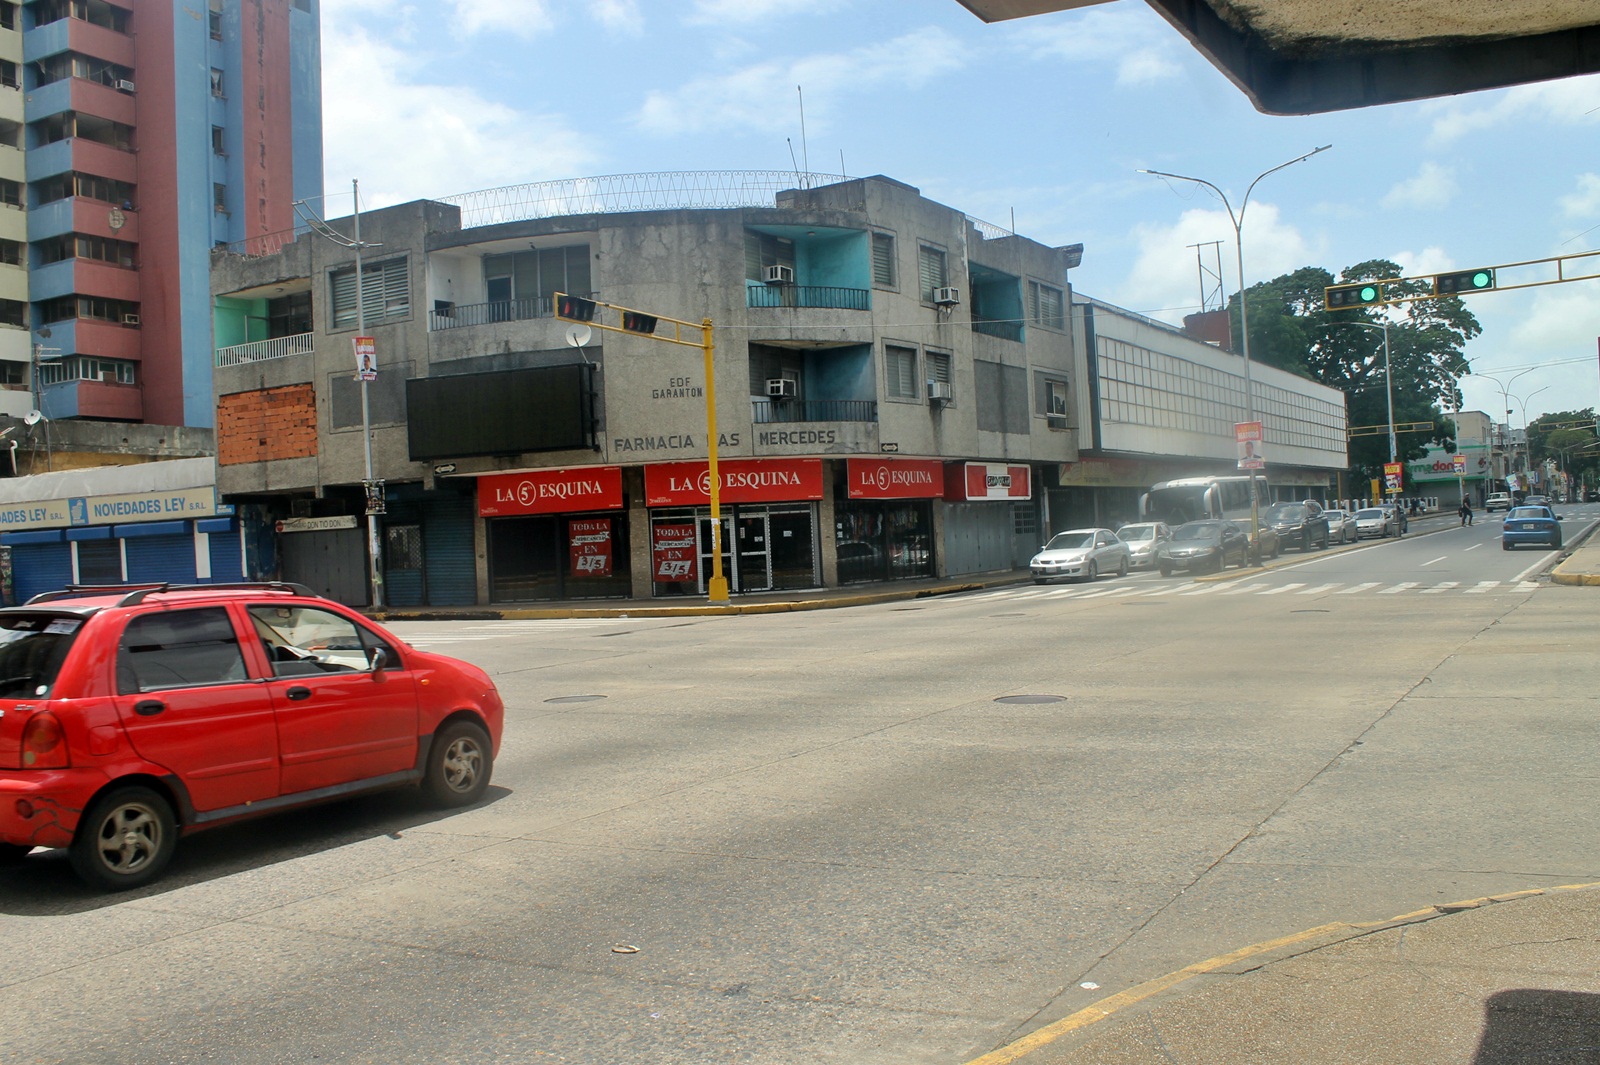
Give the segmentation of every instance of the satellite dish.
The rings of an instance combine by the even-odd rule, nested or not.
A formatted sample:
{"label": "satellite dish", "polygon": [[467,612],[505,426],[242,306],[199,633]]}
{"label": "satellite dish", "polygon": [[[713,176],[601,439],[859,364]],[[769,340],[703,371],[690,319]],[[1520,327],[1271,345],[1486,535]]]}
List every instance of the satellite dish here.
{"label": "satellite dish", "polygon": [[589,326],[581,324],[572,324],[567,330],[565,335],[567,343],[571,346],[581,348],[588,343],[592,335],[592,331]]}
{"label": "satellite dish", "polygon": [[24,416],[23,420],[26,425],[31,426],[38,424],[43,418],[42,412],[36,409],[30,411]]}

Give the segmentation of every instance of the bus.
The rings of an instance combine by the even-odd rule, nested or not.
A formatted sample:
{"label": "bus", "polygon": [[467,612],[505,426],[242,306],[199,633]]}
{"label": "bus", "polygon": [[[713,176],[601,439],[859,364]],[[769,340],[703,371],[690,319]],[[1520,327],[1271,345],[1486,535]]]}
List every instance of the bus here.
{"label": "bus", "polygon": [[1158,483],[1140,497],[1140,510],[1143,520],[1164,522],[1174,527],[1189,521],[1204,519],[1241,519],[1247,521],[1251,518],[1253,490],[1258,511],[1268,505],[1266,480],[1244,476],[1206,476],[1182,478]]}

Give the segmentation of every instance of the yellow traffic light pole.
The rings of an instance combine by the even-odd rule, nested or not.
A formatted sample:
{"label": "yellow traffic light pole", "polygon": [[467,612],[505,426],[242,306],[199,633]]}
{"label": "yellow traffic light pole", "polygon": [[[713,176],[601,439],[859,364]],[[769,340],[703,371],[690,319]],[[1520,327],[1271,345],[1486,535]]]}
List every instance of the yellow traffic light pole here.
{"label": "yellow traffic light pole", "polygon": [[[715,400],[713,322],[708,316],[698,324],[558,292],[553,299],[556,319],[592,326],[602,330],[649,338],[662,342],[701,349],[704,359],[711,536],[712,572],[707,585],[708,602],[713,605],[726,605],[729,601],[729,589],[722,563],[722,535],[718,457],[718,435]],[[595,310],[602,307],[616,311],[623,325],[611,325],[593,320]],[[656,335],[655,331],[662,322],[673,325],[672,335]],[[684,336],[684,329],[701,331],[699,340]]]}

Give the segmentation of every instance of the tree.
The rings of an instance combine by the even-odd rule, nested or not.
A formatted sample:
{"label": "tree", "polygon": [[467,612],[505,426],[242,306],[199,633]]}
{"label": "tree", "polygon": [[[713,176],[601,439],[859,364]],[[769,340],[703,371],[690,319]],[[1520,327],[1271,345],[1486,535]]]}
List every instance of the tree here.
{"label": "tree", "polygon": [[[1465,343],[1482,332],[1479,323],[1457,296],[1431,297],[1374,307],[1327,311],[1324,290],[1334,284],[1400,278],[1404,272],[1392,261],[1374,259],[1345,268],[1338,277],[1319,267],[1306,267],[1251,287],[1247,292],[1252,359],[1300,375],[1345,392],[1351,428],[1389,425],[1389,382],[1385,375],[1384,322],[1387,317],[1394,423],[1432,422],[1434,432],[1397,434],[1397,456],[1402,462],[1423,456],[1430,444],[1453,450],[1455,427],[1445,410],[1460,408],[1459,378],[1470,370],[1463,352]],[[1349,444],[1350,472],[1362,480],[1379,476],[1390,454],[1386,428],[1376,434],[1352,437]],[[1385,298],[1424,296],[1433,290],[1427,280],[1384,285]],[[1239,336],[1238,297],[1230,301],[1235,337]]]}
{"label": "tree", "polygon": [[1535,464],[1551,459],[1555,460],[1557,467],[1571,476],[1574,482],[1592,486],[1600,482],[1600,440],[1596,434],[1595,408],[1585,408],[1580,410],[1545,413],[1527,426],[1527,433],[1530,461]]}

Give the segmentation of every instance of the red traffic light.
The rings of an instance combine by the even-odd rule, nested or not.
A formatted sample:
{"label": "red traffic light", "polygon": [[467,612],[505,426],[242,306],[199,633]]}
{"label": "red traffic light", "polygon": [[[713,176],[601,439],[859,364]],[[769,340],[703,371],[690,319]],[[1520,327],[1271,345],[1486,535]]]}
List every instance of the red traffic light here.
{"label": "red traffic light", "polygon": [[622,315],[622,330],[629,332],[643,334],[653,334],[657,328],[658,316],[650,315],[635,311],[624,311]]}
{"label": "red traffic light", "polygon": [[556,294],[556,318],[584,322],[592,322],[596,309],[596,301],[569,294]]}

